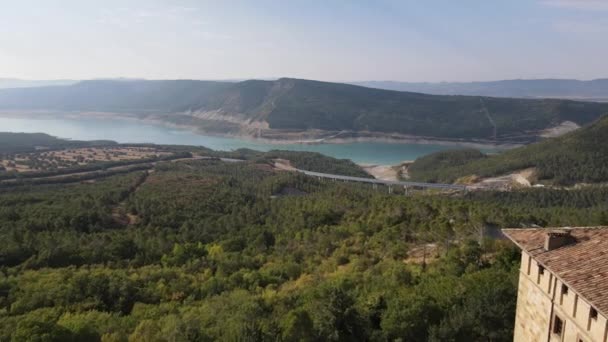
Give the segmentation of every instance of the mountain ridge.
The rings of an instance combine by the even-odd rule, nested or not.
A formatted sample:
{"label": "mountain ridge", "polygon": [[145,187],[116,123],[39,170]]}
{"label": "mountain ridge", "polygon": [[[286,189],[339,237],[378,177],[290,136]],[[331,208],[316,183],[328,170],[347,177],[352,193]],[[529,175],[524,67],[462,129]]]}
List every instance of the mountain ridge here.
{"label": "mountain ridge", "polygon": [[382,89],[402,91],[411,91],[439,95],[462,95],[508,97],[525,98],[562,98],[586,100],[608,101],[608,78],[601,78],[590,80],[547,78],[543,79],[515,79],[491,81],[451,82],[412,82],[388,81],[369,81],[349,82],[352,84]]}
{"label": "mountain ridge", "polygon": [[345,137],[411,136],[453,140],[526,143],[537,140],[544,130],[568,121],[584,125],[608,113],[608,104],[552,99],[518,99],[491,97],[451,95],[445,96],[369,88],[348,84],[289,78],[281,78],[275,81],[253,80],[234,82],[184,80],[99,80],[83,81],[72,85],[9,89],[0,90],[0,111],[29,111],[102,112],[113,113],[198,129],[209,132],[236,134],[273,139],[300,140],[304,136],[323,141],[325,137],[341,134]]}

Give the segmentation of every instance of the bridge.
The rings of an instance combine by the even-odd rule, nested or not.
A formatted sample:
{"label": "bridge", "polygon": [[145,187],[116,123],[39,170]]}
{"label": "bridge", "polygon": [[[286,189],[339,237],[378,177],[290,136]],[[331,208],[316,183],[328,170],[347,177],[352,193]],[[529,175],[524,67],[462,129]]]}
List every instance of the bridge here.
{"label": "bridge", "polygon": [[[382,180],[374,178],[368,178],[331,174],[298,169],[293,167],[284,165],[280,166],[276,162],[274,166],[286,171],[294,171],[308,176],[326,179],[336,180],[348,182],[355,182],[372,184],[375,186],[380,185],[384,185],[388,187],[389,193],[392,193],[393,187],[403,187],[407,194],[408,188],[425,188],[447,190],[466,191],[468,190],[467,186],[462,185],[435,183],[414,182],[406,181],[400,181]],[[218,158],[202,156],[195,159],[219,159],[225,162],[241,162],[246,161],[241,159],[223,158]]]}
{"label": "bridge", "polygon": [[404,189],[413,188],[427,188],[449,190],[467,191],[467,186],[463,185],[432,183],[401,181],[379,180],[381,179],[347,176],[339,175],[316,172],[298,169],[293,170],[295,171],[313,177],[345,181],[352,182],[367,183],[377,185],[384,185],[389,187],[389,192],[392,192],[392,187],[403,187]]}

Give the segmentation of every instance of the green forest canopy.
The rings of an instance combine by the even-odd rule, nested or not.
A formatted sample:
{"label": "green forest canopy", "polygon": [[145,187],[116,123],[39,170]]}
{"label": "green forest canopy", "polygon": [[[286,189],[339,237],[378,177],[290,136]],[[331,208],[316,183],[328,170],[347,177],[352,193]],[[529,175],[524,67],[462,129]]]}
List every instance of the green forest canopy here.
{"label": "green forest canopy", "polygon": [[[153,173],[138,171],[98,179],[93,183],[25,186],[0,191],[0,311],[0,341],[43,337],[50,341],[115,341],[308,340],[352,340],[511,341],[515,306],[518,253],[507,243],[474,240],[482,228],[539,225],[587,225],[608,224],[605,188],[568,191],[538,189],[508,193],[471,193],[457,198],[423,193],[412,196],[394,195],[362,185],[325,182],[293,173],[272,171],[262,157],[241,163],[228,163],[216,160],[157,163]],[[413,259],[422,246],[434,246],[425,263]]]}

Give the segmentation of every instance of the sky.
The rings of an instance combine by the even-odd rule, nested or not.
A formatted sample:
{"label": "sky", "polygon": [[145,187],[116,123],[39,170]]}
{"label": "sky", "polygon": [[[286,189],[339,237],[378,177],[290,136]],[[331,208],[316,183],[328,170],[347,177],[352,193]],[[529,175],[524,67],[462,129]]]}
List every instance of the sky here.
{"label": "sky", "polygon": [[215,1],[173,0],[0,0],[0,78],[45,79],[82,79],[122,77],[156,79],[236,79],[290,77],[335,81],[391,80],[416,82],[473,81],[526,78],[565,78],[588,79],[608,77],[608,0],[288,0]]}

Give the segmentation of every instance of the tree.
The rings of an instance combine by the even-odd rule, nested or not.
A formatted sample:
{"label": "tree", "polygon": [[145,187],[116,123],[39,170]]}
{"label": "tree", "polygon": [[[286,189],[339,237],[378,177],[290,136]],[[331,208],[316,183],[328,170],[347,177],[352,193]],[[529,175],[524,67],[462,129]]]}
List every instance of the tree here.
{"label": "tree", "polygon": [[411,292],[401,291],[387,298],[387,308],[382,317],[381,326],[387,340],[418,341],[426,341],[428,337],[428,327],[439,321],[440,315],[439,309],[435,304],[432,298],[415,294]]}
{"label": "tree", "polygon": [[313,341],[315,340],[313,323],[307,311],[300,309],[296,309],[289,312],[281,321],[282,336],[284,341],[298,341],[302,342],[307,341]]}
{"label": "tree", "polygon": [[125,334],[118,332],[114,332],[110,333],[107,333],[101,336],[101,342],[128,342],[128,338]]}
{"label": "tree", "polygon": [[479,272],[465,275],[463,282],[465,290],[460,296],[460,303],[447,312],[440,324],[431,329],[431,341],[469,341],[473,340],[482,341],[512,341],[512,331],[514,323],[516,293],[515,278],[512,274],[501,270],[487,269]]}
{"label": "tree", "polygon": [[12,342],[63,342],[72,340],[72,336],[69,330],[52,322],[47,322],[31,320],[24,320],[19,322],[12,337]]}
{"label": "tree", "polygon": [[169,342],[162,337],[161,331],[159,326],[157,322],[152,320],[142,320],[133,332],[128,339],[129,342]]}
{"label": "tree", "polygon": [[355,301],[348,289],[351,285],[346,281],[339,281],[336,283],[329,283],[322,285],[315,297],[315,300],[311,301],[308,306],[315,328],[318,332],[320,338],[336,341],[349,341],[364,340],[365,332],[365,328],[363,320],[355,306]]}
{"label": "tree", "polygon": [[89,317],[78,315],[66,314],[61,317],[58,323],[62,326],[66,328],[71,331],[72,337],[72,342],[81,342],[98,341],[100,340],[100,336],[93,325],[94,322],[92,322],[88,319]]}

